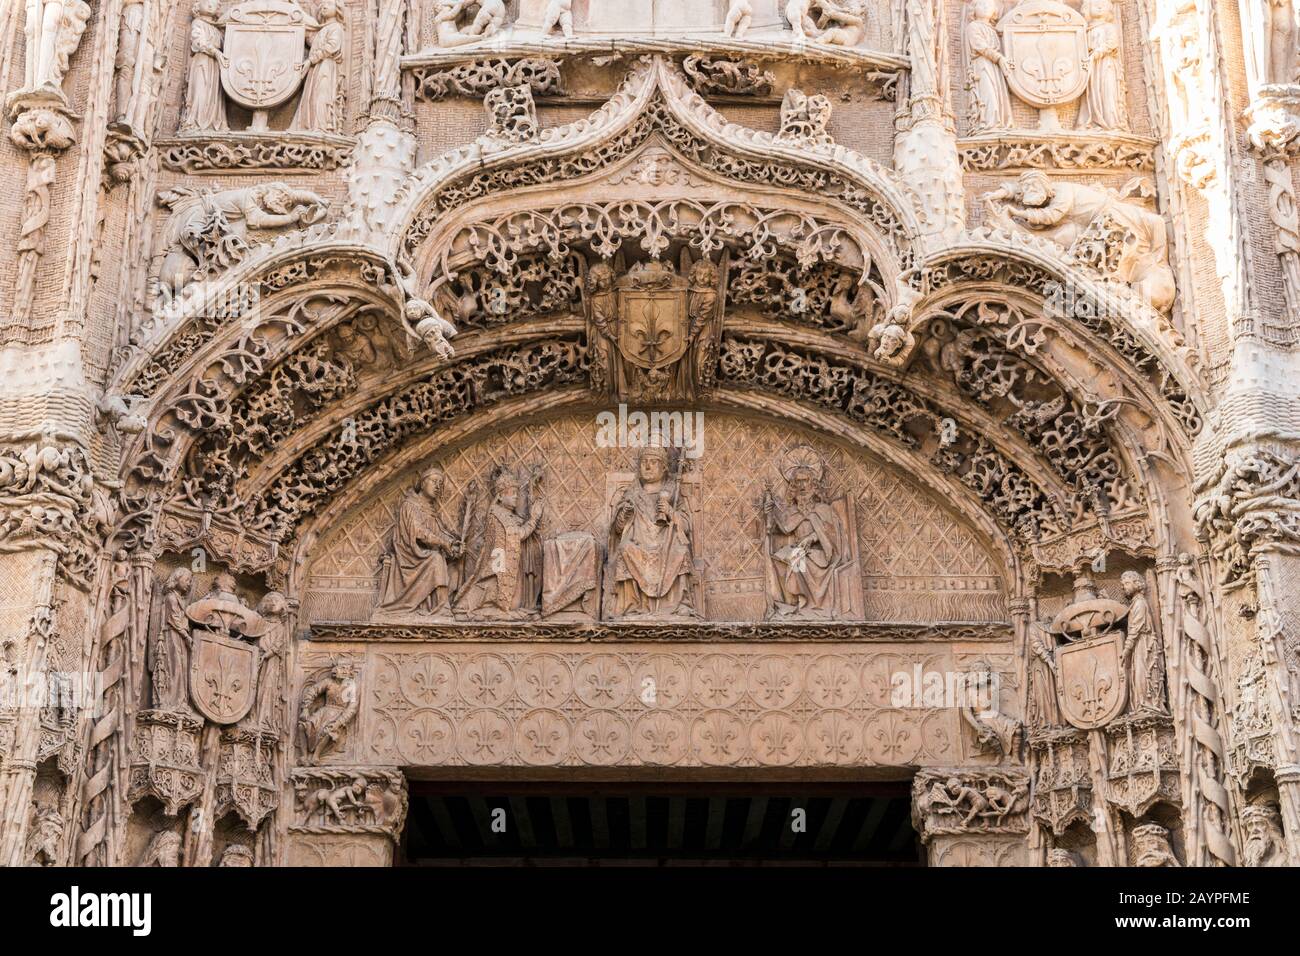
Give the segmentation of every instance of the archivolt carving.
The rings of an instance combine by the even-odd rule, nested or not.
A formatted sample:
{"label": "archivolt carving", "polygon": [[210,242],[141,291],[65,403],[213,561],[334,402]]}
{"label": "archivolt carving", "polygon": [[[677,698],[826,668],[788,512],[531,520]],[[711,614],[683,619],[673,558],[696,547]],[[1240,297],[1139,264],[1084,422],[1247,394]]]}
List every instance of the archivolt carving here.
{"label": "archivolt carving", "polygon": [[407,193],[409,225],[402,231],[404,248],[410,253],[435,230],[436,222],[453,209],[490,193],[519,186],[576,179],[630,153],[657,129],[679,152],[701,166],[738,181],[802,188],[809,194],[826,196],[848,205],[886,236],[900,261],[911,261],[911,237],[916,234],[905,192],[892,173],[863,156],[837,146],[818,146],[780,141],[774,136],[729,123],[691,88],[689,79],[670,63],[661,59],[644,59],[637,63],[613,98],[584,121],[541,131],[536,142],[495,153],[487,171],[476,147],[454,150],[417,172]]}

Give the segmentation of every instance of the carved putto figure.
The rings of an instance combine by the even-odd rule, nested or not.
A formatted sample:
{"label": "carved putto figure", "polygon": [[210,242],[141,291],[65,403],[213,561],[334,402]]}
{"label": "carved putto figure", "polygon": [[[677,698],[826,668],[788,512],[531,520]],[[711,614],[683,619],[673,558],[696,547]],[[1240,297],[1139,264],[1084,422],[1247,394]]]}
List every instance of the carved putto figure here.
{"label": "carved putto figure", "polygon": [[193,582],[190,569],[182,567],[173,571],[163,589],[161,623],[148,644],[147,665],[151,680],[151,704],[155,709],[188,712],[189,708],[186,686],[190,651],[190,624],[186,611]]}
{"label": "carved putto figure", "polygon": [[1077,125],[1081,129],[1124,130],[1129,126],[1124,82],[1123,51],[1123,38],[1117,21],[1113,0],[1085,0],[1082,11],[1088,22],[1088,55],[1091,66],[1086,94],[1079,112]]}
{"label": "carved putto figure", "polygon": [[25,32],[26,36],[26,90],[60,90],[70,64],[71,57],[78,47],[92,12],[90,5],[83,0],[26,0]]}
{"label": "carved putto figure", "polygon": [[1279,809],[1274,805],[1261,803],[1247,806],[1242,810],[1242,821],[1246,837],[1243,864],[1249,867],[1283,867],[1289,865]]}
{"label": "carved putto figure", "polygon": [[851,522],[851,505],[846,497],[828,504],[824,493],[825,464],[809,446],[799,446],[785,455],[782,471],[789,493],[788,502],[765,487],[761,507],[767,542],[767,618],[848,620],[861,615],[861,572],[856,562],[855,529]]}
{"label": "carved putto figure", "polygon": [[695,580],[692,519],[682,499],[682,460],[679,456],[675,471],[668,448],[661,442],[654,442],[641,453],[636,477],[615,501],[609,533],[609,568],[606,575],[606,616],[616,619],[697,617],[694,592]]}
{"label": "carved putto figure", "polygon": [[307,74],[294,119],[290,128],[294,130],[337,132],[342,131],[342,117],[339,109],[338,86],[346,37],[342,11],[337,0],[324,0],[319,9],[320,28],[311,42],[310,49],[304,68]]}
{"label": "carved putto figure", "polygon": [[306,763],[317,764],[330,752],[339,749],[345,744],[348,731],[359,710],[358,690],[354,665],[346,660],[338,660],[326,676],[307,685],[302,692],[300,703],[299,729],[303,737]]}
{"label": "carved putto figure", "polygon": [[486,39],[498,33],[505,25],[506,9],[503,0],[436,0],[433,23],[438,47],[460,46]]}
{"label": "carved putto figure", "polygon": [[970,99],[970,133],[975,134],[991,130],[1008,129],[1014,124],[1009,89],[1004,71],[1007,62],[1001,48],[1001,38],[996,26],[1000,8],[1000,0],[973,0],[965,33],[968,67],[967,89]]}
{"label": "carved putto figure", "polygon": [[503,468],[492,478],[493,498],[481,520],[483,525],[481,538],[457,596],[456,612],[469,617],[508,620],[528,620],[538,617],[542,588],[542,549],[537,531],[545,509],[538,493],[541,479],[541,470],[533,470],[524,477]]}
{"label": "carved putto figure", "polygon": [[794,33],[796,42],[804,42],[816,33],[816,25],[811,15],[812,0],[787,0],[785,7],[785,16]]}
{"label": "carved putto figure", "polygon": [[449,611],[453,584],[450,563],[460,558],[464,550],[464,534],[452,532],[445,526],[439,512],[445,480],[442,470],[431,468],[421,474],[417,487],[408,491],[400,505],[381,573],[378,608],[385,612],[437,614]]}
{"label": "carved putto figure", "polygon": [[752,22],[753,8],[750,0],[730,0],[728,7],[723,31],[727,36],[737,39],[743,39],[746,35]]}
{"label": "carved putto figure", "polygon": [[827,45],[850,47],[861,45],[866,35],[866,7],[865,0],[819,0],[816,41]]}
{"label": "carved putto figure", "polygon": [[1160,216],[1134,203],[1122,200],[1114,191],[1078,183],[1055,181],[1040,170],[1023,173],[1017,181],[985,195],[984,199],[990,205],[992,223],[1004,229],[1022,228],[1039,233],[1069,251],[1085,234],[1102,230],[1121,233],[1114,240],[1122,243],[1112,277],[1132,285],[1136,292],[1158,311],[1169,312],[1177,291],[1169,263],[1166,224]]}
{"label": "carved putto figure", "polygon": [[181,133],[223,131],[229,129],[221,84],[221,69],[228,61],[223,51],[224,36],[218,25],[220,10],[219,0],[196,0],[190,38],[190,61],[188,73],[185,110],[180,123]]}
{"label": "carved putto figure", "polygon": [[1132,832],[1134,843],[1134,867],[1177,867],[1181,866],[1174,854],[1170,842],[1170,835],[1165,827],[1152,823],[1136,826]]}
{"label": "carved putto figure", "polygon": [[540,34],[546,37],[559,26],[565,39],[572,39],[574,34],[572,8],[572,0],[549,0],[544,14]]}

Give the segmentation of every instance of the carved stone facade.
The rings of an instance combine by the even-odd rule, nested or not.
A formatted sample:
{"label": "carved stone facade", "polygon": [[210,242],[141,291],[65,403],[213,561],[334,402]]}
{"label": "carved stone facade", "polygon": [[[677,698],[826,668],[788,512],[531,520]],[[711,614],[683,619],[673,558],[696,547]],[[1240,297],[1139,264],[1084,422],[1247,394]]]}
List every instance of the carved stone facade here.
{"label": "carved stone facade", "polygon": [[931,865],[1300,865],[1300,234],[1294,179],[1300,147],[1300,34],[1290,0],[760,0],[591,3],[562,0],[29,0],[0,18],[7,132],[0,396],[0,865],[390,865],[401,855],[413,779],[665,781],[883,780],[910,787],[919,859]]}

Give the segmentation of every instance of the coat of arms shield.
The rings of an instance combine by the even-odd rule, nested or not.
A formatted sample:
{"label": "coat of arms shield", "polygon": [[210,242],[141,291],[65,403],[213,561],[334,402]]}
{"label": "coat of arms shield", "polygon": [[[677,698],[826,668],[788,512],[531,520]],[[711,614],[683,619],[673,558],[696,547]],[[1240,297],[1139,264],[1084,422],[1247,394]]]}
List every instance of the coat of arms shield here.
{"label": "coat of arms shield", "polygon": [[1086,21],[1079,12],[1057,0],[1026,0],[1013,8],[999,23],[1008,67],[1005,71],[1011,90],[1028,103],[1041,109],[1048,109],[1074,100],[1084,92],[1088,81],[1090,68]]}
{"label": "coat of arms shield", "polygon": [[1122,712],[1127,701],[1127,678],[1122,654],[1124,635],[1118,631],[1103,636],[1062,646],[1057,651],[1057,696],[1062,716],[1073,726],[1082,729],[1093,729],[1103,726]]}
{"label": "coat of arms shield", "polygon": [[223,50],[225,57],[221,72],[223,88],[233,101],[250,110],[263,111],[282,105],[296,93],[305,75],[303,67],[309,18],[294,0],[249,0],[234,6],[227,16]]}
{"label": "coat of arms shield", "polygon": [[618,348],[627,361],[643,369],[661,368],[682,358],[688,347],[688,283],[669,266],[656,261],[636,266],[618,283],[619,313]]}
{"label": "coat of arms shield", "polygon": [[218,725],[234,724],[247,715],[255,700],[258,659],[258,648],[253,644],[220,636],[214,633],[197,630],[194,635],[189,674],[191,698],[196,709],[207,719]]}

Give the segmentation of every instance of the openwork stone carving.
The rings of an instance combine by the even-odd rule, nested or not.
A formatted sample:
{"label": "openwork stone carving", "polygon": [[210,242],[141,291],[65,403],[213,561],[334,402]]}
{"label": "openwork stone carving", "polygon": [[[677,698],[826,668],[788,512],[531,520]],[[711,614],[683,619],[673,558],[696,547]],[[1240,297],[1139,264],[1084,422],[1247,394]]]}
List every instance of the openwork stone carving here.
{"label": "openwork stone carving", "polygon": [[555,60],[536,58],[515,59],[486,59],[449,67],[419,67],[414,70],[417,97],[431,101],[436,101],[452,96],[482,97],[496,89],[528,86],[535,98],[563,94],[562,77],[559,64]]}

